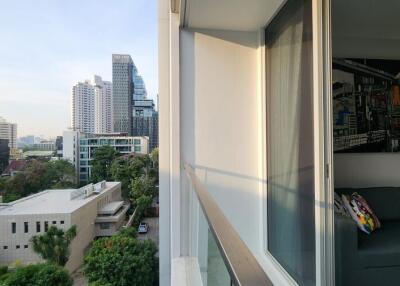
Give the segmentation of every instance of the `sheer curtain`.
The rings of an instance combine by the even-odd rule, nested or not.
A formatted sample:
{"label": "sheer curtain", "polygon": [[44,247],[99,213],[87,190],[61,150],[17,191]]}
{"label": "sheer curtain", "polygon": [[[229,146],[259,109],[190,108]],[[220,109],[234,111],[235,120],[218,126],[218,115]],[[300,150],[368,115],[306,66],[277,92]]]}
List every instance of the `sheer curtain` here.
{"label": "sheer curtain", "polygon": [[289,1],[266,30],[267,62],[267,136],[268,188],[267,205],[268,227],[268,250],[295,280],[301,285],[315,285],[315,241],[314,194],[313,110],[312,93],[312,50],[311,1]]}

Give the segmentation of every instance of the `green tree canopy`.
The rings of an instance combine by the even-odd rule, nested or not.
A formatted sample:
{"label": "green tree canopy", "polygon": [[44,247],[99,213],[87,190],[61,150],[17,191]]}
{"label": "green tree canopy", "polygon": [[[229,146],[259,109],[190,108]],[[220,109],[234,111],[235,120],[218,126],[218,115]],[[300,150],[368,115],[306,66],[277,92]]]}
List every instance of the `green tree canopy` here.
{"label": "green tree canopy", "polygon": [[[9,286],[28,286],[26,285],[35,286],[53,285],[62,286],[72,286],[73,284],[72,279],[66,270],[62,267],[52,263],[42,263],[40,264],[34,264],[17,268],[15,271],[9,273],[2,276],[2,281],[0,281],[0,285]],[[3,281],[3,277],[5,278]]]}
{"label": "green tree canopy", "polygon": [[104,180],[110,181],[112,178],[111,167],[113,160],[120,156],[119,152],[116,151],[113,147],[106,145],[107,146],[102,146],[98,148],[94,151],[93,159],[91,162],[92,167],[91,170],[91,181],[95,183]]}
{"label": "green tree canopy", "polygon": [[63,266],[67,263],[69,256],[69,246],[71,242],[76,235],[76,226],[73,226],[66,231],[53,226],[51,226],[45,234],[32,237],[33,249],[38,254],[44,259],[57,264]]}
{"label": "green tree canopy", "polygon": [[92,284],[97,285],[128,286],[149,286],[154,285],[157,277],[157,261],[155,257],[157,250],[155,243],[149,240],[141,241],[125,235],[117,235],[112,237],[99,239],[94,242],[85,259],[85,275]]}
{"label": "green tree canopy", "polygon": [[75,168],[71,163],[65,160],[47,161],[33,160],[28,162],[26,169],[23,171],[18,173],[12,177],[1,180],[0,187],[0,193],[3,194],[7,202],[47,189],[66,188],[74,187],[76,185]]}

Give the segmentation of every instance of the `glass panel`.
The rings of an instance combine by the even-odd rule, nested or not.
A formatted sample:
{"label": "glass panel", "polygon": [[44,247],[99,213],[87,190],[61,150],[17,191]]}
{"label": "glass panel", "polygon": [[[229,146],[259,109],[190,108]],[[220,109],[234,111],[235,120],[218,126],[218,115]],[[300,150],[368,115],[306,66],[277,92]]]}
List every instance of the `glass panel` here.
{"label": "glass panel", "polygon": [[207,286],[231,286],[231,280],[223,259],[215,240],[210,230],[208,232],[208,251],[207,262],[208,266],[207,277]]}
{"label": "glass panel", "polygon": [[267,207],[268,225],[268,250],[295,280],[300,285],[315,285],[315,255],[314,178],[313,119],[313,108],[312,31],[312,9],[311,0],[289,0],[266,30],[267,104],[267,141],[268,185]]}

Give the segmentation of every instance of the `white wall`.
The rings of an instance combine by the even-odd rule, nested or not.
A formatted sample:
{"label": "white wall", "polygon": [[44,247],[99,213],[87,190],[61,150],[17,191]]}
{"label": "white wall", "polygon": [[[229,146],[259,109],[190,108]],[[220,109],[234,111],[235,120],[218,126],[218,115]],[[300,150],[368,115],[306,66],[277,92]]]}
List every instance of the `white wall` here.
{"label": "white wall", "polygon": [[[198,176],[213,195],[222,210],[248,246],[255,253],[260,251],[260,232],[262,228],[260,203],[261,193],[259,171],[259,164],[262,159],[259,152],[260,132],[259,109],[258,102],[260,94],[258,32],[242,32],[193,30],[181,32],[180,46],[181,54],[180,62],[181,118],[181,151],[182,161],[187,162],[196,168]],[[189,205],[186,201],[185,193],[188,189],[182,188],[183,201],[182,206]],[[184,228],[181,233],[187,233]]]}
{"label": "white wall", "polygon": [[345,154],[334,154],[334,177],[335,187],[351,187],[355,188],[366,187],[400,187],[400,153],[347,153]]}

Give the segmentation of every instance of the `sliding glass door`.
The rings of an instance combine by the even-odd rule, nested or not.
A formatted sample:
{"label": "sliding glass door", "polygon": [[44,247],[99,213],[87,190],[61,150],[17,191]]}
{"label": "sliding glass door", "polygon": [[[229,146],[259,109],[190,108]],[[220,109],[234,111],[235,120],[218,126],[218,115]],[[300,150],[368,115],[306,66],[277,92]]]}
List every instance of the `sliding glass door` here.
{"label": "sliding glass door", "polygon": [[327,187],[325,175],[325,151],[323,99],[324,95],[323,89],[324,79],[319,73],[325,68],[322,40],[319,46],[322,28],[314,18],[322,15],[322,0],[288,0],[266,29],[265,37],[266,47],[266,76],[267,164],[267,250],[298,285],[330,285],[329,277],[322,274],[328,258],[324,253],[325,242],[321,242],[328,236],[325,225],[329,210],[326,199]]}

